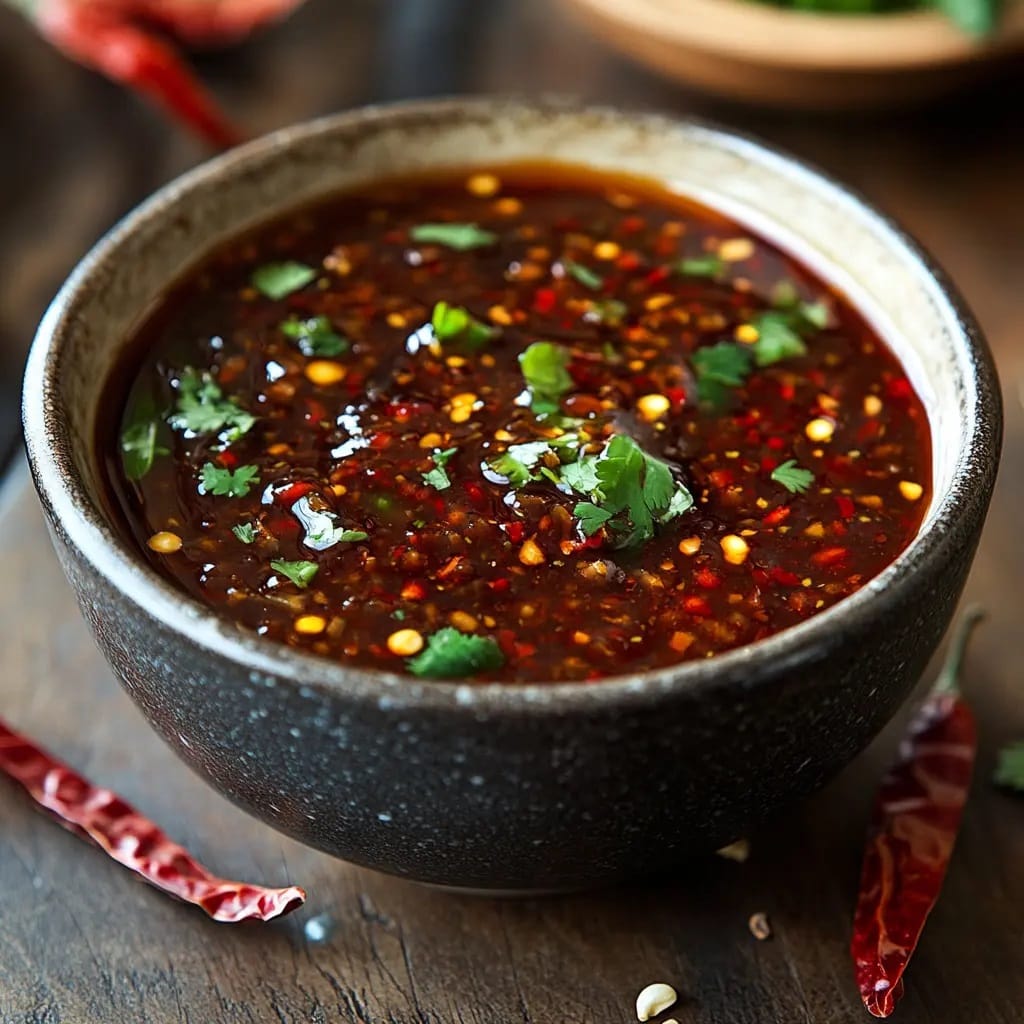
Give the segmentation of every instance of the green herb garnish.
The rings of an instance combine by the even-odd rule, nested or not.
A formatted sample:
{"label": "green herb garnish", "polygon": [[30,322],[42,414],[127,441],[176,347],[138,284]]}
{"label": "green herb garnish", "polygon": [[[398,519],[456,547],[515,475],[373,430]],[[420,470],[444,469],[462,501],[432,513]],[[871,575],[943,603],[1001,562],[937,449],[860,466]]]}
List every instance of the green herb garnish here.
{"label": "green herb garnish", "polygon": [[432,313],[431,324],[435,337],[441,342],[457,340],[471,349],[479,349],[499,335],[499,329],[477,320],[464,308],[450,305],[442,300],[436,304]]}
{"label": "green herb garnish", "polygon": [[684,276],[704,278],[718,278],[725,272],[726,266],[725,262],[717,256],[709,254],[705,256],[680,259],[673,265],[673,269]]}
{"label": "green herb garnish", "polygon": [[593,270],[577,262],[570,260],[563,260],[562,265],[567,273],[578,282],[588,289],[596,291],[601,289],[604,284],[604,278]]}
{"label": "green herb garnish", "polygon": [[431,457],[435,467],[422,475],[424,481],[439,491],[446,490],[452,485],[445,468],[448,462],[456,452],[456,447],[441,451],[435,451]]}
{"label": "green herb garnish", "polygon": [[338,536],[338,542],[350,542],[354,543],[367,540],[369,536],[367,532],[358,530],[343,529]]}
{"label": "green herb garnish", "polygon": [[[593,460],[592,467],[598,485],[589,490],[590,501],[577,503],[573,513],[579,518],[582,531],[589,537],[604,525],[613,533],[616,547],[631,547],[653,538],[656,524],[668,522],[693,506],[693,497],[685,486],[675,481],[667,464],[644,451],[633,439],[623,435],[615,435],[608,444],[604,452]],[[591,481],[587,479],[580,483],[585,486]]]}
{"label": "green herb garnish", "polygon": [[1024,741],[1018,741],[1005,747],[999,751],[997,767],[993,779],[996,784],[1024,792]]}
{"label": "green herb garnish", "polygon": [[410,231],[410,238],[416,243],[435,244],[442,245],[458,251],[467,251],[491,245],[498,241],[498,236],[493,232],[480,228],[476,223],[430,223],[414,226]]}
{"label": "green herb garnish", "polygon": [[295,561],[273,560],[270,563],[272,569],[284,576],[301,589],[307,588],[317,573],[319,566],[314,562],[302,560]]}
{"label": "green herb garnish", "polygon": [[535,342],[519,355],[519,362],[525,379],[531,393],[531,409],[538,414],[549,414],[559,411],[561,397],[573,388],[573,381],[567,369],[571,357],[568,349],[549,342]]}
{"label": "green herb garnish", "polygon": [[317,277],[318,271],[308,265],[295,261],[285,261],[266,264],[256,269],[252,274],[251,283],[261,294],[273,300],[280,300],[308,285]]}
{"label": "green herb garnish", "polygon": [[815,476],[812,471],[799,467],[794,459],[790,459],[776,467],[770,474],[772,480],[784,486],[789,492],[803,494],[814,484]]}
{"label": "green herb garnish", "polygon": [[744,384],[751,369],[753,357],[750,347],[728,342],[720,342],[714,345],[700,348],[692,355],[692,362],[697,381],[699,400],[715,407],[722,405],[727,398],[729,389],[740,387]]}
{"label": "green herb garnish", "polygon": [[628,313],[628,306],[620,300],[610,298],[593,300],[587,316],[609,326],[620,326]]}
{"label": "green herb garnish", "polygon": [[256,531],[254,525],[249,522],[235,525],[232,529],[233,534],[243,543],[250,546],[255,540]]}
{"label": "green herb garnish", "polygon": [[202,466],[200,477],[201,493],[238,498],[246,496],[259,476],[259,468],[254,465],[243,465],[233,471],[217,466],[210,461]]}
{"label": "green herb garnish", "polygon": [[187,430],[197,434],[226,432],[224,439],[228,444],[235,441],[248,432],[257,420],[253,415],[240,407],[234,400],[224,397],[222,390],[209,373],[187,368],[179,378],[176,410],[168,419],[170,426],[178,430]]}
{"label": "green herb garnish", "polygon": [[505,659],[501,649],[493,638],[461,633],[453,627],[445,627],[431,635],[424,650],[406,662],[409,671],[418,676],[433,678],[463,678],[486,671],[495,671],[504,665]]}
{"label": "green herb garnish", "polygon": [[[579,446],[578,435],[568,433],[555,438],[511,445],[503,454],[488,463],[494,471],[507,478],[512,487],[519,488],[532,481],[540,480],[543,475],[552,478],[543,472],[549,467],[538,468],[544,455],[549,452],[571,451]],[[554,483],[562,483],[560,476],[555,474]],[[563,474],[570,466],[561,466],[559,472]]]}
{"label": "green herb garnish", "polygon": [[295,341],[305,356],[330,357],[342,354],[350,348],[348,340],[335,332],[330,321],[326,316],[321,315],[303,320],[294,316],[281,323],[278,327],[286,337]]}
{"label": "green herb garnish", "polygon": [[120,441],[124,471],[129,480],[140,480],[151,468],[156,456],[169,454],[168,449],[157,444],[158,421],[155,417],[136,420],[123,430]]}
{"label": "green herb garnish", "polygon": [[770,312],[759,315],[753,323],[758,332],[758,340],[751,346],[756,364],[763,368],[787,359],[802,356],[807,353],[806,345],[793,325],[793,317],[779,312]]}

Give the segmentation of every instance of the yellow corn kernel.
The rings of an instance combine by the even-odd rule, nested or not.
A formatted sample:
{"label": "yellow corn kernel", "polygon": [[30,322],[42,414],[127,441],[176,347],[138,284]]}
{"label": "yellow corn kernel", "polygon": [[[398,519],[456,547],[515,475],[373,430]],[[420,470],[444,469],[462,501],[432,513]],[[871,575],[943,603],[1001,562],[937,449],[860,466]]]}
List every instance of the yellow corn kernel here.
{"label": "yellow corn kernel", "polygon": [[305,367],[305,375],[313,383],[319,386],[327,386],[339,383],[344,380],[347,374],[347,368],[339,363],[329,360],[313,360]]}
{"label": "yellow corn kernel", "polygon": [[475,632],[478,627],[478,621],[473,615],[461,610],[455,610],[449,617],[450,624],[461,632],[468,633]]}
{"label": "yellow corn kernel", "polygon": [[415,629],[408,628],[395,631],[387,638],[387,647],[392,654],[403,657],[407,657],[417,654],[424,646],[423,636]]}
{"label": "yellow corn kernel", "polygon": [[747,238],[736,238],[723,241],[718,249],[718,257],[726,262],[739,262],[750,258],[754,253],[755,249],[753,241]]}
{"label": "yellow corn kernel", "polygon": [[295,632],[306,635],[317,635],[321,633],[325,630],[327,624],[325,619],[321,616],[313,614],[301,616],[294,621],[293,626]]}
{"label": "yellow corn kernel", "polygon": [[916,502],[922,497],[924,489],[921,484],[915,482],[903,480],[899,484],[899,490],[904,499],[910,502]]}
{"label": "yellow corn kernel", "polygon": [[650,394],[640,397],[637,401],[637,409],[643,419],[652,422],[658,419],[667,413],[671,406],[669,397],[659,394]]}
{"label": "yellow corn kernel", "polygon": [[819,417],[812,420],[805,426],[805,433],[809,440],[818,443],[824,443],[830,441],[834,435],[835,426],[833,422],[827,419]]}
{"label": "yellow corn kernel", "polygon": [[695,555],[701,548],[701,538],[693,536],[684,539],[679,542],[678,548],[680,552],[686,555],[691,556]]}
{"label": "yellow corn kernel", "polygon": [[732,564],[739,565],[745,562],[749,553],[749,546],[743,538],[737,535],[731,534],[721,538],[720,545],[726,560]]}
{"label": "yellow corn kernel", "polygon": [[177,552],[182,548],[183,542],[181,537],[175,533],[167,531],[160,531],[151,536],[147,543],[148,547],[155,552],[162,554],[171,554]]}

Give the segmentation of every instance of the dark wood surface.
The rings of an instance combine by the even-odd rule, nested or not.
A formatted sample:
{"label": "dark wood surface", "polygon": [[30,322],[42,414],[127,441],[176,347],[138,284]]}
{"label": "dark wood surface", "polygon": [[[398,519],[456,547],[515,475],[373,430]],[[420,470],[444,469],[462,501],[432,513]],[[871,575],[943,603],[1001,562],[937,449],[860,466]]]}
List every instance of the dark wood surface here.
{"label": "dark wood surface", "polygon": [[[0,1018],[3,1024],[342,1022],[405,1024],[626,1024],[638,988],[654,979],[672,982],[683,997],[671,1014],[682,1024],[839,1024],[866,1020],[852,983],[846,950],[865,818],[874,785],[897,740],[899,722],[821,795],[753,837],[753,855],[743,866],[713,858],[683,866],[672,880],[610,892],[541,900],[503,901],[451,896],[352,868],[283,839],[216,797],[165,750],[117,686],[90,642],[52,555],[22,468],[17,464],[0,498],[0,612],[4,641],[0,713],[102,783],[118,788],[218,871],[256,881],[298,881],[310,890],[309,908],[271,927],[228,929],[158,895],[35,812],[14,788],[0,784]],[[1020,85],[1005,84],[934,108],[870,119],[813,119],[726,107],[677,90],[608,54],[562,18],[548,1],[312,0],[293,20],[233,53],[203,58],[204,73],[256,131],[372,99],[461,91],[563,91],[612,102],[714,116],[765,136],[840,174],[906,223],[939,256],[975,306],[1000,362],[1007,407],[1005,466],[969,590],[993,612],[969,659],[970,688],[982,722],[979,771],[945,893],[929,924],[896,1019],[909,1024],[1015,1024],[1023,1018],[1024,803],[993,790],[988,781],[998,746],[1024,731],[1018,663],[1024,550],[1018,523],[1024,506],[1021,309],[1024,268],[1024,118]],[[89,244],[137,200],[203,155],[132,99],[54,56],[10,16],[0,12],[0,254],[0,441],[13,438],[19,367],[35,322],[59,282]],[[746,920],[755,911],[768,912],[776,935],[762,944],[750,937]],[[322,914],[330,924],[326,941],[312,942],[305,925]]]}

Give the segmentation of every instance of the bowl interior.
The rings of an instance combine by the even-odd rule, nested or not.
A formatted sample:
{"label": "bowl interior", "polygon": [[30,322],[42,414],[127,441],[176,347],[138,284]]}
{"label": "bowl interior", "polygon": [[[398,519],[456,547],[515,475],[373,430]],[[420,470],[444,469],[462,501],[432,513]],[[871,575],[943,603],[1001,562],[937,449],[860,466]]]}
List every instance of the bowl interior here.
{"label": "bowl interior", "polygon": [[[130,551],[104,516],[102,477],[94,443],[97,418],[112,412],[102,407],[102,383],[108,378],[129,332],[169,284],[218,241],[293,206],[380,177],[437,168],[544,158],[651,177],[726,213],[795,254],[848,294],[873,322],[903,362],[928,409],[933,439],[933,500],[916,545],[955,495],[954,482],[969,475],[968,459],[978,418],[978,378],[989,374],[954,306],[912,243],[853,196],[803,166],[747,140],[711,127],[646,115],[499,100],[441,102],[361,111],[282,131],[207,164],[164,189],[114,229],[81,264],[47,314],[33,348],[26,380],[26,434],[30,457],[58,528],[110,576],[116,567],[120,584],[149,595],[149,607],[172,600],[162,582]],[[865,590],[884,585],[885,572]]]}

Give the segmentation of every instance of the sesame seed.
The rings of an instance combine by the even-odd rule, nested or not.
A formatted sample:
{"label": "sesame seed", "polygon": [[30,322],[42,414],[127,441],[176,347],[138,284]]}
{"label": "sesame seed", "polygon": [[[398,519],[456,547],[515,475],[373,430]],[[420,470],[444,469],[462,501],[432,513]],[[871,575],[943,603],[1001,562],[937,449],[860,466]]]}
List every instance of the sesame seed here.
{"label": "sesame seed", "polygon": [[147,543],[148,547],[155,552],[162,554],[171,554],[175,553],[181,549],[183,544],[182,538],[178,535],[172,532],[166,531],[160,531],[151,536]]}
{"label": "sesame seed", "polygon": [[667,396],[659,394],[647,394],[637,400],[637,409],[641,416],[650,423],[667,413],[672,406]]}
{"label": "sesame seed", "polygon": [[423,636],[415,629],[408,628],[395,631],[387,638],[387,647],[392,654],[403,657],[407,657],[417,654],[424,646]]}
{"label": "sesame seed", "polygon": [[820,417],[812,420],[805,426],[805,433],[809,440],[819,443],[829,442],[833,436],[835,428],[835,424],[830,420]]}
{"label": "sesame seed", "polygon": [[916,502],[922,497],[924,488],[918,483],[904,480],[899,482],[899,489],[902,496],[909,502]]}
{"label": "sesame seed", "polygon": [[312,614],[301,616],[295,620],[293,627],[295,632],[306,635],[316,635],[323,632],[327,625],[326,621],[322,616]]}

